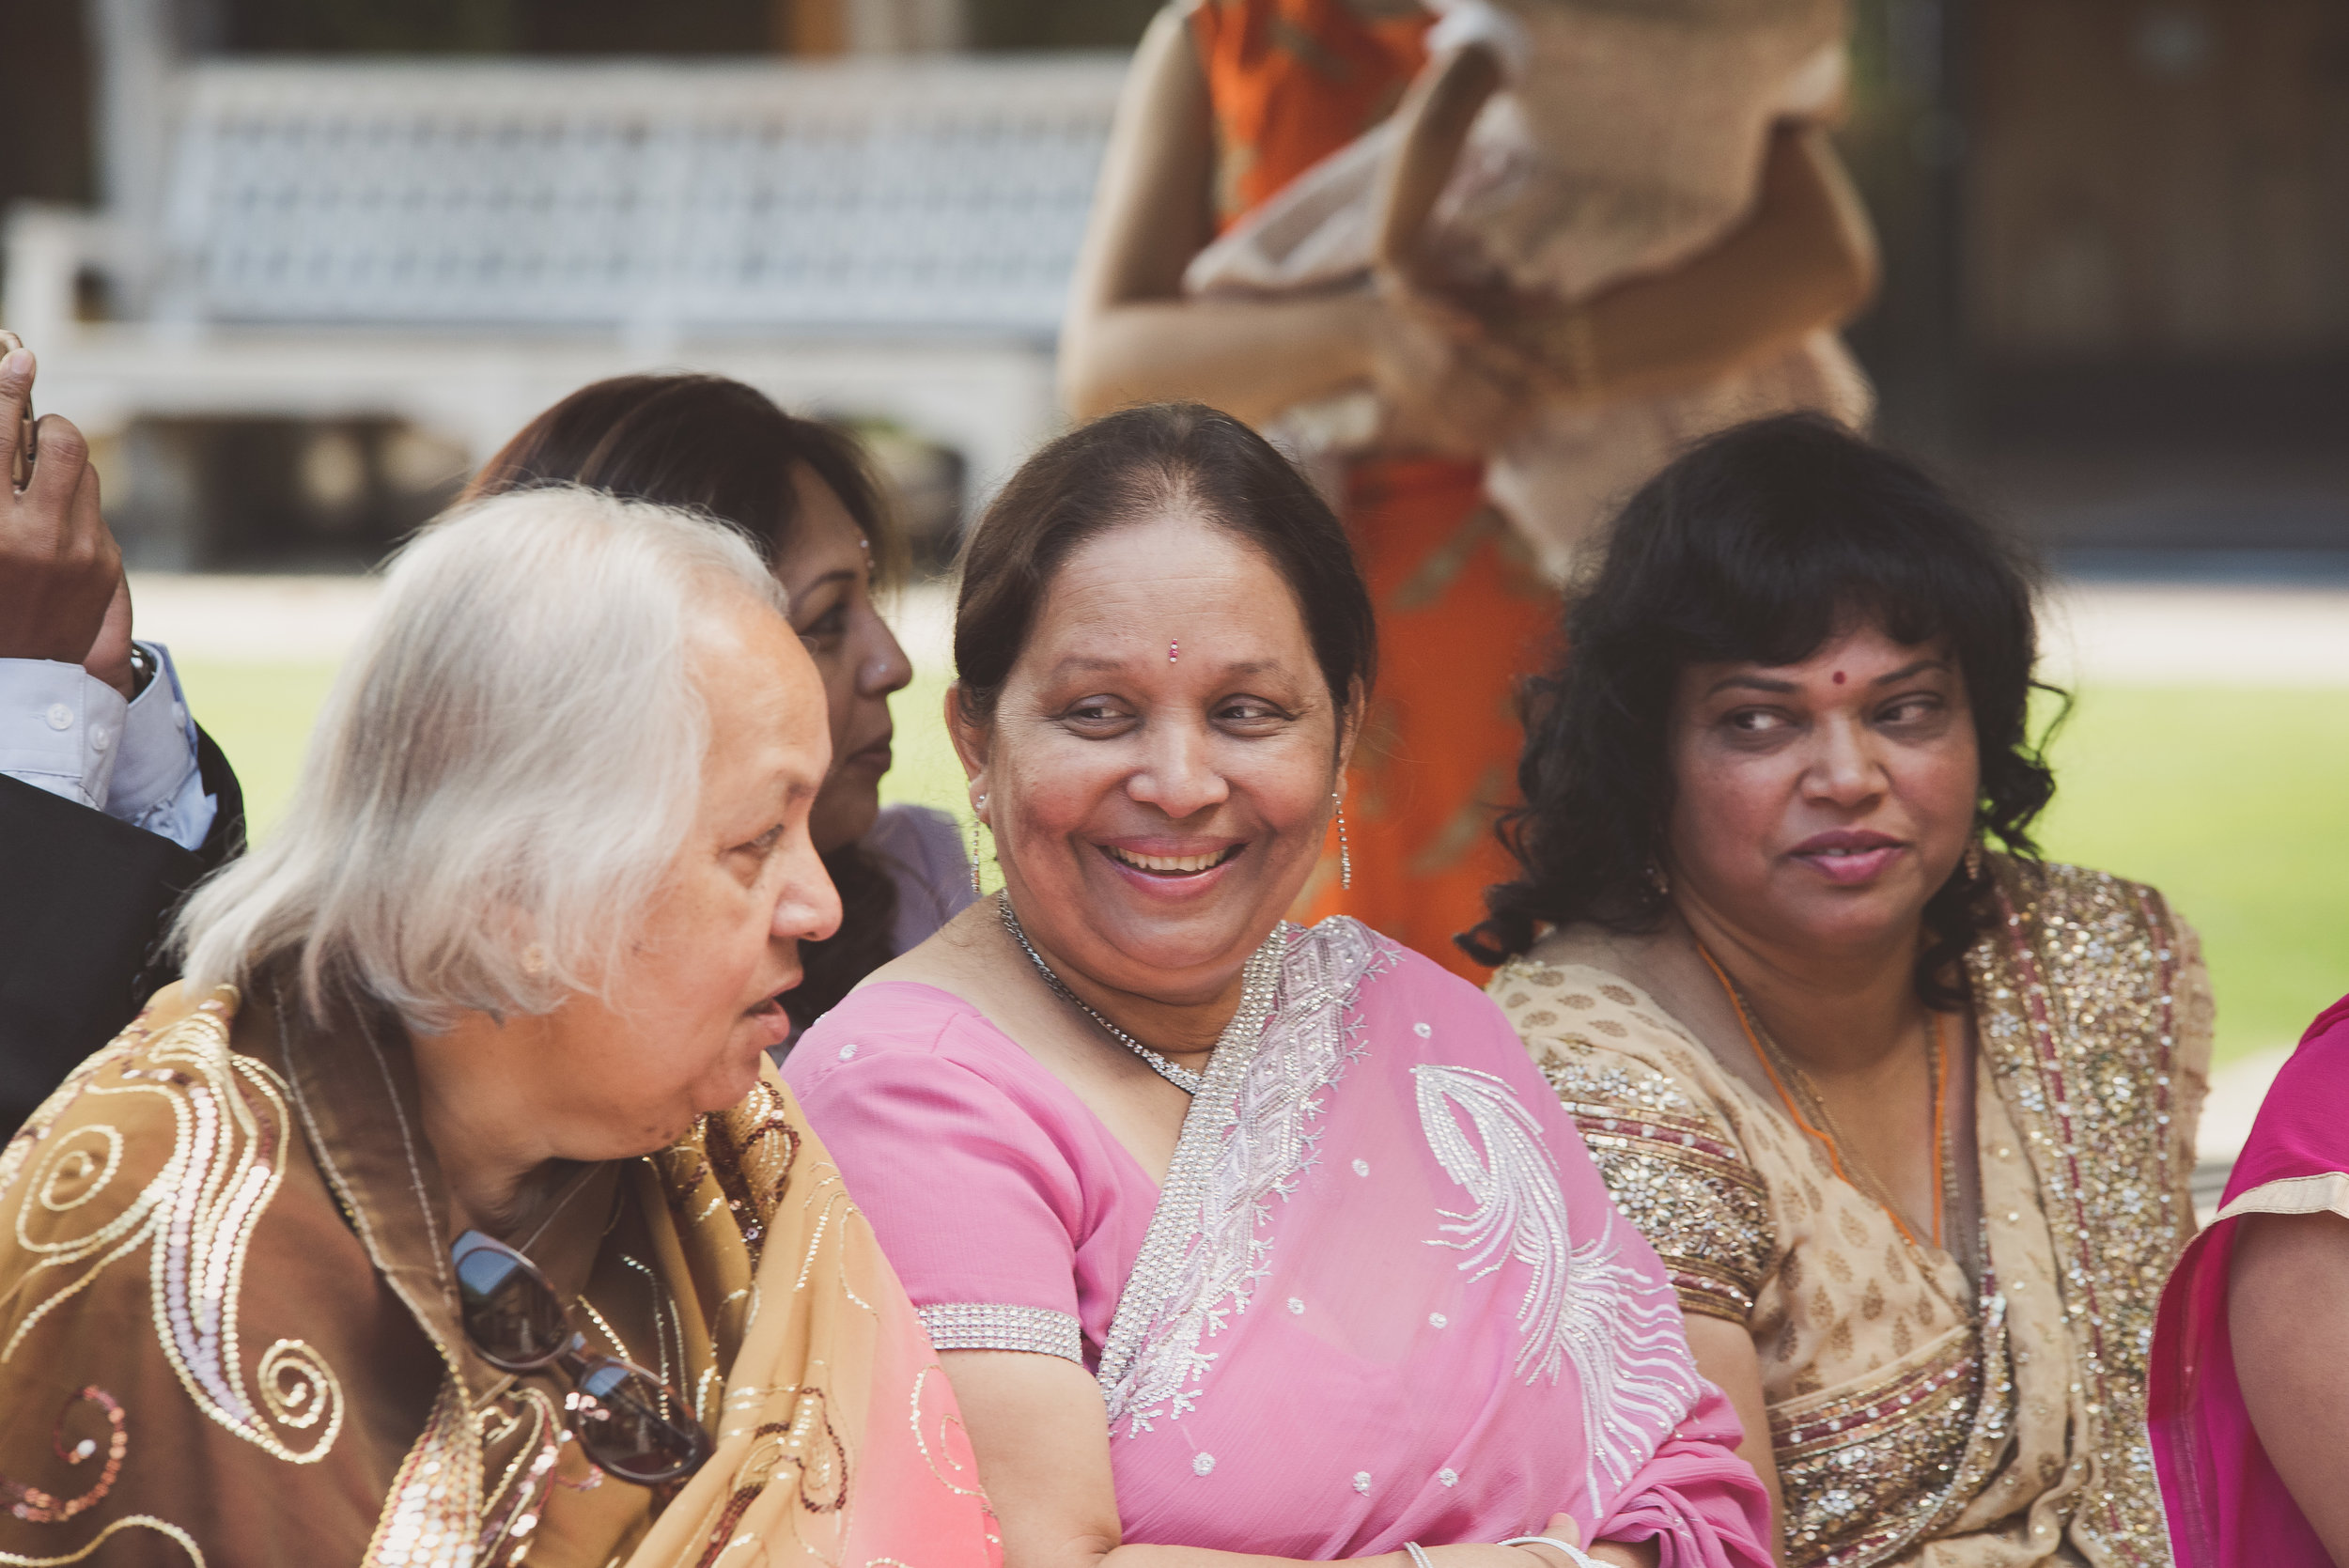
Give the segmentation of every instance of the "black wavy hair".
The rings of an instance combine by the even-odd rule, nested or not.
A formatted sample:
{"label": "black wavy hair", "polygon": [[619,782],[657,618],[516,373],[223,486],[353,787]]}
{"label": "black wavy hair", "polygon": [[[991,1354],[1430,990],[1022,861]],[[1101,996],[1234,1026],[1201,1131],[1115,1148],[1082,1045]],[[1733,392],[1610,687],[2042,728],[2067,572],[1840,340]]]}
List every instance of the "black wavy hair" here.
{"label": "black wavy hair", "polygon": [[[1612,521],[1600,565],[1566,597],[1562,656],[1525,688],[1526,743],[1517,772],[1522,804],[1503,815],[1497,831],[1523,874],[1486,892],[1487,919],[1456,940],[1483,964],[1528,951],[1542,926],[1591,922],[1616,933],[1656,930],[1669,905],[1653,881],[1674,798],[1668,755],[1668,722],[1682,670],[1702,662],[1799,663],[1854,624],[1873,622],[1904,645],[1945,640],[1963,674],[1981,755],[1976,830],[2020,857],[2037,859],[2030,827],[2053,795],[2054,780],[2028,722],[2035,660],[2034,564],[2021,547],[1969,513],[1913,463],[1816,416],[1797,413],[1735,427],[1690,448],[1640,489]],[[1917,991],[1929,1006],[1948,1010],[1963,1001],[1951,969],[1988,919],[1989,872],[1958,866],[1923,909],[1929,940],[1916,966]]]}

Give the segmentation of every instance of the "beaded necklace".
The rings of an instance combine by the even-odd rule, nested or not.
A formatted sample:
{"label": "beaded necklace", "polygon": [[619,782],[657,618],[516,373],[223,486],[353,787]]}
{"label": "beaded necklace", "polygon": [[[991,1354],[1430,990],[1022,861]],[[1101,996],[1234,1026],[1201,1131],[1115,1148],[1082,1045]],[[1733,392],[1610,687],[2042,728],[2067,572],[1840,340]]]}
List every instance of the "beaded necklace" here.
{"label": "beaded necklace", "polygon": [[[1101,1029],[1171,1083],[1194,1098],[1204,1086],[1204,1074],[1175,1063],[1115,1024],[1069,988],[1028,940],[1005,891],[996,895],[1002,922],[1049,987],[1063,1000],[1078,1008]],[[1219,1038],[1216,1046],[1254,1038],[1271,1015],[1286,927],[1277,927],[1245,963],[1240,1006]]]}
{"label": "beaded necklace", "polygon": [[[1842,1157],[1836,1126],[1823,1097],[1797,1063],[1782,1063],[1823,1126],[1806,1117],[1780,1071],[1779,1051],[1756,1027],[1741,994],[1703,942],[1696,947],[1732,1003],[1747,1039],[1796,1126],[1824,1145],[1836,1176],[1848,1184],[1868,1191],[1913,1248],[1921,1245],[1890,1198],[1889,1189],[1872,1172],[1857,1166],[1863,1180],[1854,1180]],[[1935,1086],[1932,1106],[1934,1148],[1932,1247],[1941,1250],[1951,1154],[1945,1134],[1949,1056],[1941,1038],[1941,1017],[1937,1013],[1929,1013],[1928,1053]]]}

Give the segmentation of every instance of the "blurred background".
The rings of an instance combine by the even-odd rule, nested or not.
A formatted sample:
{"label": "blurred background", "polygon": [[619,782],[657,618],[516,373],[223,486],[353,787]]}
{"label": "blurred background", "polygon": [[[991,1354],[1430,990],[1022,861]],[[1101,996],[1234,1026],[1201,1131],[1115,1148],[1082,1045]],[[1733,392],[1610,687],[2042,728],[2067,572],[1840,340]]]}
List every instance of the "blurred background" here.
{"label": "blurred background", "polygon": [[[148,633],[174,643],[202,716],[238,760],[264,833],[377,560],[529,415],[584,380],[638,367],[714,368],[858,427],[880,456],[926,574],[950,558],[957,527],[1029,446],[1059,426],[1050,367],[1061,300],[1123,68],[1153,0],[8,0],[0,12],[0,205],[8,211],[1,317],[41,354],[40,402],[91,432]],[[2269,1062],[2349,976],[2349,8],[2339,0],[1856,0],[1854,108],[1843,137],[1885,245],[1883,295],[1849,335],[1882,392],[1880,428],[2035,539],[2052,563],[2050,665],[2076,698],[2053,745],[2062,789],[2046,833],[2049,850],[2157,882],[2205,933],[2219,988],[2221,1052],[2240,1065]],[[922,678],[899,702],[900,762],[887,791],[959,810],[962,791],[937,729],[947,609],[937,587],[916,584],[901,608]]]}

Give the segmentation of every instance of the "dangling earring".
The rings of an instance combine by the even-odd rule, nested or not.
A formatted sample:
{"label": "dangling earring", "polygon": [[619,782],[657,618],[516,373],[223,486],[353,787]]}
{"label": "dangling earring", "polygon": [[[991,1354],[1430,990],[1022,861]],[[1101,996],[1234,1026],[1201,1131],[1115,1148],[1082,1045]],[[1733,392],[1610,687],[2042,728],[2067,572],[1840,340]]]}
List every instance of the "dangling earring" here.
{"label": "dangling earring", "polygon": [[1671,891],[1670,877],[1658,862],[1651,861],[1646,869],[1646,878],[1652,888],[1658,896],[1669,897]]}
{"label": "dangling earring", "polygon": [[980,820],[976,813],[984,808],[988,796],[983,792],[975,798],[970,830],[971,851],[970,856],[972,890],[975,898],[983,893],[981,879],[981,859]]}
{"label": "dangling earring", "polygon": [[1981,837],[1977,835],[1968,841],[1964,860],[1965,871],[1968,883],[1979,883],[1983,877],[1984,853]]}
{"label": "dangling earring", "polygon": [[1335,805],[1335,817],[1340,847],[1341,889],[1350,891],[1351,885],[1351,862],[1342,800],[1339,792],[1332,790],[1332,799]]}

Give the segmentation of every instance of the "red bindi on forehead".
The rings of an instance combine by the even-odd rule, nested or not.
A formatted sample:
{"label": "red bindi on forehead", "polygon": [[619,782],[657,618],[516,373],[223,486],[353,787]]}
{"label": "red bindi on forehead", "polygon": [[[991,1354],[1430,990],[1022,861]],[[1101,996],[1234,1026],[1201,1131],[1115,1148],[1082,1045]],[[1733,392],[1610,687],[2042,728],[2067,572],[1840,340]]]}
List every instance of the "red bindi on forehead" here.
{"label": "red bindi on forehead", "polygon": [[1833,680],[1835,684],[1841,685],[1846,682],[1845,672],[1838,671],[1833,674]]}

